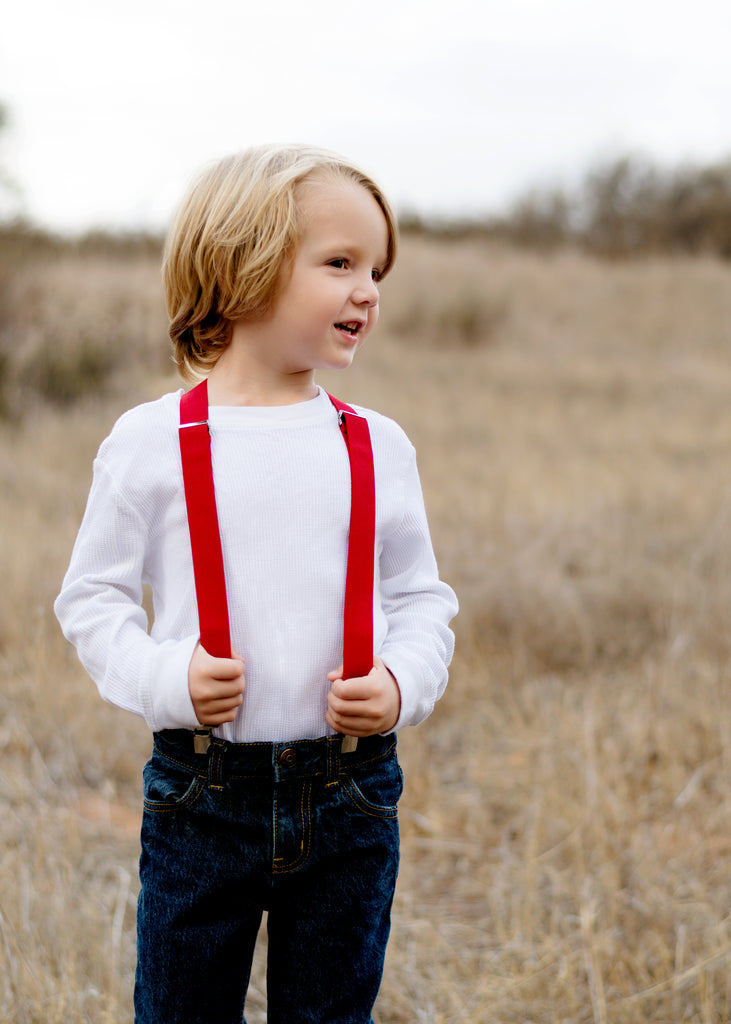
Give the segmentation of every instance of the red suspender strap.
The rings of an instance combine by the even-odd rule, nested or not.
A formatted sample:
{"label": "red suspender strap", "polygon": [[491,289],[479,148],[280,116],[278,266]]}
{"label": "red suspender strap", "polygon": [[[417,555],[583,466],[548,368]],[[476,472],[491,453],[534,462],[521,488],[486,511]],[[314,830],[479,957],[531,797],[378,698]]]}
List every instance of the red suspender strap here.
{"label": "red suspender strap", "polygon": [[343,679],[367,675],[373,666],[373,603],[375,524],[375,486],[373,456],[368,423],[349,406],[329,395],[331,401],[338,411],[340,428],[348,450],[351,474],[351,508],[344,612]]}
{"label": "red suspender strap", "polygon": [[202,646],[214,657],[231,658],[231,645],[223,560],[214,491],[208,421],[207,381],[205,380],[181,397],[179,434],[184,484],[192,552]]}
{"label": "red suspender strap", "polygon": [[[179,434],[185,493],[191,542],[202,647],[215,657],[231,657],[231,643],[223,562],[211,462],[207,385],[205,380],[181,397]],[[375,489],[372,447],[367,421],[349,406],[329,396],[338,413],[340,428],[348,450],[351,474],[351,507],[344,612],[343,679],[366,675],[373,666],[373,602],[375,523]]]}

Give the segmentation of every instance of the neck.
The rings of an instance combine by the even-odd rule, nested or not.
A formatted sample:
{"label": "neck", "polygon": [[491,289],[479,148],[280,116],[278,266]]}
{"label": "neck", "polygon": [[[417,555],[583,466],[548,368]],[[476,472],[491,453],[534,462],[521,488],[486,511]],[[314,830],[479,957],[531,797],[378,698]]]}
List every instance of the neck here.
{"label": "neck", "polygon": [[314,370],[284,374],[251,358],[238,346],[229,345],[215,365],[208,378],[209,404],[214,405],[251,406],[275,406],[295,404],[312,399],[318,394],[314,378]]}

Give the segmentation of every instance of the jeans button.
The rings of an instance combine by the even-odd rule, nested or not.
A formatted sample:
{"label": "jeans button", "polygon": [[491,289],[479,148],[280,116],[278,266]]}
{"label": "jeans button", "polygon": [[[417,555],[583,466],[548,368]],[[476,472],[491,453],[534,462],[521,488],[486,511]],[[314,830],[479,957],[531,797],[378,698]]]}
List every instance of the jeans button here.
{"label": "jeans button", "polygon": [[296,749],[290,748],[286,748],[280,755],[279,761],[282,766],[287,767],[291,767],[296,763],[297,757]]}

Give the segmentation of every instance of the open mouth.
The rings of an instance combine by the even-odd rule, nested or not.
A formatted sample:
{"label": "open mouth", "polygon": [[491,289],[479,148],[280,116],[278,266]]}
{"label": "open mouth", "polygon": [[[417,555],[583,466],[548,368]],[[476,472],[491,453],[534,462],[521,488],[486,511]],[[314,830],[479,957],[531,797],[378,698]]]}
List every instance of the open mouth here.
{"label": "open mouth", "polygon": [[335,328],[352,336],[356,336],[363,325],[358,321],[349,321],[347,322],[339,323],[335,324]]}

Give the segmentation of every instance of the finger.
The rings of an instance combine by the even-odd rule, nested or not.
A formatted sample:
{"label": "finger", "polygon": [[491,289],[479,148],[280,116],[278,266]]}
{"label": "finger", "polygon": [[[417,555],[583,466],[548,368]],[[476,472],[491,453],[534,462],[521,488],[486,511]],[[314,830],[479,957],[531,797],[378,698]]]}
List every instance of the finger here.
{"label": "finger", "polygon": [[344,735],[351,735],[361,737],[371,735],[379,731],[379,723],[369,719],[342,719],[332,715],[326,714],[326,721],[335,731]]}
{"label": "finger", "polygon": [[382,721],[385,717],[392,718],[394,707],[393,702],[389,700],[387,694],[379,692],[370,695],[367,699],[349,700],[341,698],[331,692],[328,696],[327,705],[332,714],[342,721],[350,723],[356,720],[363,722]]}
{"label": "finger", "polygon": [[365,730],[360,730],[356,720],[345,719],[337,715],[336,716],[329,709],[326,713],[326,721],[336,732],[347,735],[365,735]]}
{"label": "finger", "polygon": [[231,712],[236,712],[241,706],[243,702],[243,698],[240,694],[239,696],[231,699],[218,701],[214,700],[202,700],[199,705],[203,711],[209,714],[225,714]]}
{"label": "finger", "polygon": [[342,680],[343,668],[342,663],[338,668],[332,671],[327,674],[327,678],[332,682],[339,679]]}
{"label": "finger", "polygon": [[201,725],[214,726],[218,726],[235,720],[237,713],[237,708],[226,712],[217,713],[211,712],[201,712],[198,718]]}
{"label": "finger", "polygon": [[243,694],[240,692],[223,697],[214,695],[201,695],[195,702],[196,709],[208,714],[218,714],[225,713],[232,710],[236,710],[243,702]]}
{"label": "finger", "polygon": [[223,700],[214,700],[202,701],[201,704],[205,711],[212,714],[222,714],[235,710],[240,707],[243,702],[243,695],[238,696]]}
{"label": "finger", "polygon": [[243,675],[244,669],[244,664],[242,659],[233,659],[215,658],[209,655],[208,674],[212,677],[219,680],[233,680]]}
{"label": "finger", "polygon": [[245,686],[243,678],[239,677],[239,679],[231,681],[226,681],[215,679],[203,679],[194,689],[195,694],[200,700],[211,701],[217,701],[234,700],[242,696]]}
{"label": "finger", "polygon": [[331,694],[345,701],[367,700],[373,695],[374,691],[373,686],[368,677],[358,677],[358,678],[347,680],[338,679],[334,681],[330,691]]}
{"label": "finger", "polygon": [[374,725],[381,722],[384,716],[371,709],[362,714],[340,714],[334,709],[329,709],[329,713],[334,724],[338,731],[347,732],[355,732],[359,730],[364,730],[373,731]]}
{"label": "finger", "polygon": [[374,713],[378,714],[379,710],[375,702],[367,700],[351,701],[343,700],[332,694],[328,696],[328,707],[331,713],[343,721],[352,721],[359,718],[363,719],[371,717]]}

